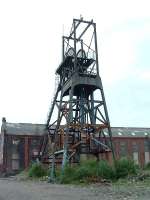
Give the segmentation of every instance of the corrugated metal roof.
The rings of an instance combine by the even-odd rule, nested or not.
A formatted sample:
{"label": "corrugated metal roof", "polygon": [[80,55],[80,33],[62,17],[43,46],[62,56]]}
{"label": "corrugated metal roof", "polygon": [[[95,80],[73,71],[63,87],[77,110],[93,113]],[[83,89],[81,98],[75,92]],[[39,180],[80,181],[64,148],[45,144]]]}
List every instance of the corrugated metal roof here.
{"label": "corrugated metal roof", "polygon": [[112,127],[111,130],[112,128],[112,133],[113,137],[146,137],[150,136],[150,128],[146,128],[134,127]]}
{"label": "corrugated metal roof", "polygon": [[[6,122],[5,129],[7,134],[16,135],[44,135],[47,131],[45,130],[45,126],[44,124],[40,124],[22,123],[10,123]],[[115,137],[150,137],[150,128],[146,128],[132,127],[112,127],[112,136]],[[108,136],[108,132],[106,128],[104,131],[104,133],[107,137]]]}

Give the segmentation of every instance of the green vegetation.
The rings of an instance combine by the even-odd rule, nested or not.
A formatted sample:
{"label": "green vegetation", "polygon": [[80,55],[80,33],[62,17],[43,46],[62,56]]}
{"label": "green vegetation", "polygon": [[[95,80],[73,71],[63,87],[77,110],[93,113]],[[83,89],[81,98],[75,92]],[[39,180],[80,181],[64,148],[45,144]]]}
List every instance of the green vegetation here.
{"label": "green vegetation", "polygon": [[91,160],[84,162],[80,163],[80,165],[73,167],[72,167],[68,165],[65,167],[64,174],[61,178],[61,182],[64,183],[81,183],[98,182],[103,179],[114,181],[114,180],[118,180],[119,178],[126,177],[130,175],[136,174],[136,166],[132,160],[129,160],[125,158],[124,158],[117,161],[116,161],[115,165],[112,165],[112,166],[106,161],[102,160],[98,162],[96,161]]}
{"label": "green vegetation", "polygon": [[45,176],[47,176],[47,171],[41,163],[33,163],[29,169],[28,174],[29,177],[35,178],[39,178]]}
{"label": "green vegetation", "polygon": [[148,162],[145,167],[145,169],[150,170],[150,162]]}
{"label": "green vegetation", "polygon": [[121,158],[120,160],[116,161],[115,165],[116,173],[116,177],[117,179],[121,178],[126,177],[129,175],[136,174],[137,170],[136,166],[133,160],[132,160],[125,158]]}
{"label": "green vegetation", "polygon": [[107,179],[114,180],[116,178],[116,174],[115,171],[114,166],[110,166],[108,162],[107,161],[103,161],[103,160],[99,162],[98,165],[98,176],[102,178]]}
{"label": "green vegetation", "polygon": [[[100,161],[88,160],[75,165],[66,165],[63,175],[61,173],[61,168],[55,170],[56,177],[56,181],[60,183],[67,184],[85,184],[101,182],[105,181],[118,182],[132,182],[147,181],[149,184],[150,176],[150,172],[149,163],[146,167],[146,170],[143,170],[138,166],[133,162],[135,161],[125,158],[121,158],[123,159],[118,160],[112,165],[111,165],[106,161],[102,160]],[[28,171],[28,177],[35,178],[43,178],[39,180],[47,180],[49,174],[50,174],[49,170],[44,168],[42,164],[38,163],[33,163],[35,164],[32,164]]]}

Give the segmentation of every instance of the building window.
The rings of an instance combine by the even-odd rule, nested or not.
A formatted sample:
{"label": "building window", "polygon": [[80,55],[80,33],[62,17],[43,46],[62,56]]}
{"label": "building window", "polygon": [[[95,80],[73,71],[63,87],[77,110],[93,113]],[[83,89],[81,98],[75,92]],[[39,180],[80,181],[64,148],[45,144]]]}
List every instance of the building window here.
{"label": "building window", "polygon": [[136,164],[139,164],[139,153],[137,152],[133,152],[133,159]]}
{"label": "building window", "polygon": [[145,152],[150,152],[150,141],[149,140],[145,140],[144,142],[144,146]]}
{"label": "building window", "polygon": [[20,140],[18,139],[13,139],[12,142],[12,156],[11,160],[12,166],[12,170],[19,170],[19,166],[20,168],[19,163],[19,152],[18,147]]}
{"label": "building window", "polygon": [[12,170],[19,170],[19,154],[17,153],[13,153],[12,156]]}
{"label": "building window", "polygon": [[30,153],[29,151],[30,159],[33,160],[39,155],[39,151],[41,143],[41,138],[31,138],[30,143],[30,151],[29,149]]}
{"label": "building window", "polygon": [[126,157],[127,155],[127,142],[120,142],[120,157]]}
{"label": "building window", "polygon": [[139,147],[138,143],[134,141],[132,144],[132,145],[133,159],[136,164],[139,164]]}
{"label": "building window", "polygon": [[149,163],[150,161],[150,141],[149,140],[145,140],[144,143],[145,159],[145,164]]}
{"label": "building window", "polygon": [[13,139],[12,142],[13,145],[18,145],[19,144],[19,140],[17,139]]}
{"label": "building window", "polygon": [[118,159],[118,143],[120,142],[116,141],[113,141],[113,146],[116,158],[117,157]]}
{"label": "building window", "polygon": [[150,161],[150,157],[149,152],[145,152],[145,164],[148,164]]}

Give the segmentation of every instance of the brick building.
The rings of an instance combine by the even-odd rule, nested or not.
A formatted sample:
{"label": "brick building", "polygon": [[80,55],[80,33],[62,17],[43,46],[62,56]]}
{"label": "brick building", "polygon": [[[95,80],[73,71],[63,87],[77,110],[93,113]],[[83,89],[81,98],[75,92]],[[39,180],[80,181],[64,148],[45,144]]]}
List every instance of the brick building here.
{"label": "brick building", "polygon": [[42,124],[19,123],[10,123],[6,122],[5,118],[3,118],[2,122],[0,140],[0,162],[1,170],[9,173],[13,171],[18,171],[23,169],[29,166],[30,162],[35,159],[39,152],[40,147],[43,139],[43,137],[46,133],[45,126]]}
{"label": "brick building", "polygon": [[113,141],[116,158],[118,159],[122,157],[127,157],[132,158],[135,162],[141,166],[143,166],[149,162],[150,162],[150,128],[146,128],[120,127],[113,127],[112,130],[113,137]]}
{"label": "brick building", "polygon": [[[41,124],[19,123],[10,123],[6,122],[5,118],[3,118],[2,123],[0,138],[0,170],[10,173],[12,172],[21,170],[29,166],[30,162],[35,159],[39,152],[41,147],[42,142],[44,137],[47,133],[45,129],[45,125]],[[150,161],[150,128],[148,128],[112,127],[113,141],[116,157],[118,159],[122,157],[129,157],[133,159],[139,165],[143,166]],[[108,132],[103,133],[107,136]]]}

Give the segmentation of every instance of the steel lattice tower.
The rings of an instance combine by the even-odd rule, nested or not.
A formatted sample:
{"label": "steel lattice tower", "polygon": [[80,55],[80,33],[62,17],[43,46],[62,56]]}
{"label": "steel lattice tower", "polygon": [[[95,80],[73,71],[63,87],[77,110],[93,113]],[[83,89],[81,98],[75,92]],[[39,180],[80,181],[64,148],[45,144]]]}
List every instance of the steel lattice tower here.
{"label": "steel lattice tower", "polygon": [[[101,153],[113,152],[112,143],[112,136],[105,98],[101,79],[99,73],[98,51],[97,46],[96,23],[92,21],[86,21],[82,19],[73,19],[73,22],[70,34],[71,35],[62,37],[62,62],[56,70],[56,74],[59,79],[58,82],[58,86],[52,103],[47,122],[49,143],[47,138],[43,144],[43,152],[48,152],[44,149],[49,149],[49,158],[52,158],[53,168],[54,170],[55,163],[62,163],[62,170],[67,162],[80,162],[80,154],[94,154],[98,158]],[[50,148],[46,147],[46,144],[49,144]]]}

